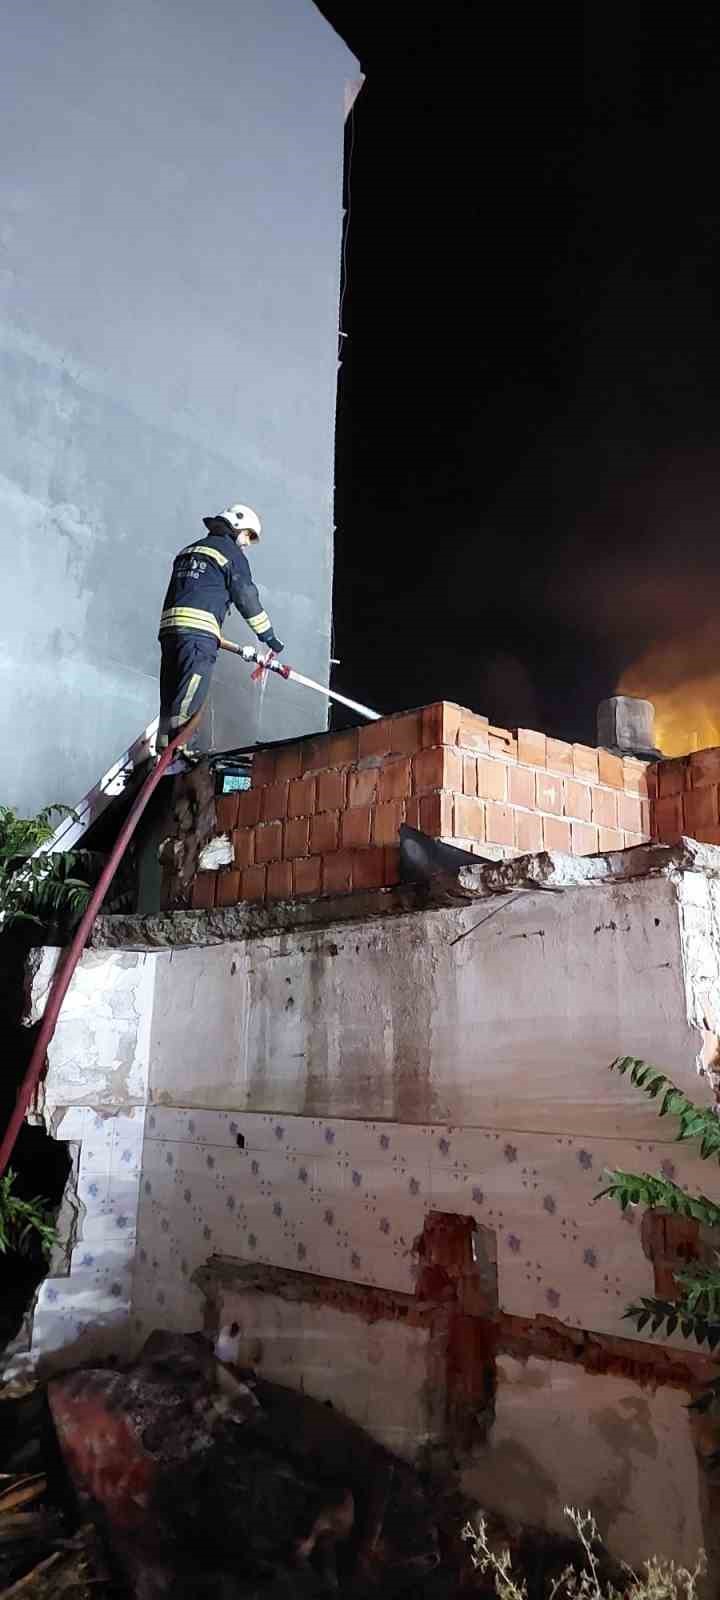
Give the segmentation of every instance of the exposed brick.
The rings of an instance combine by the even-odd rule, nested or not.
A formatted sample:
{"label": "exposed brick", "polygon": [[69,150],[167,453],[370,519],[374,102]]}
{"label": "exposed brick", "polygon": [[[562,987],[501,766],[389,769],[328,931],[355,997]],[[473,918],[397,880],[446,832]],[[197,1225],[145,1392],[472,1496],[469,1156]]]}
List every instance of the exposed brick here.
{"label": "exposed brick", "polygon": [[486,805],[486,836],[487,842],[505,845],[514,845],[514,838],[513,811],[510,806],[488,801]]}
{"label": "exposed brick", "polygon": [[643,762],[636,758],[625,756],[623,760],[623,767],[624,787],[626,792],[646,798],[654,797],[657,786],[657,775],[655,765]]}
{"label": "exposed brick", "polygon": [[404,803],[400,800],[395,800],[377,806],[374,810],[372,828],[372,838],[375,845],[390,845],[398,842],[400,827],[404,819]]}
{"label": "exposed brick", "polygon": [[358,731],[358,753],[361,758],[371,755],[388,756],[392,753],[392,720],[388,718],[383,718],[378,721],[363,725]]}
{"label": "exposed brick", "polygon": [[453,831],[456,838],[468,838],[485,839],[485,806],[480,799],[458,794],[455,798],[454,813],[454,827]]}
{"label": "exposed brick", "polygon": [[477,765],[477,793],[479,798],[505,801],[507,797],[508,775],[508,767],[504,761],[479,758]]}
{"label": "exposed brick", "polygon": [[290,861],[274,861],[267,867],[267,899],[288,899],[292,897],[293,890],[292,875],[292,865]]}
{"label": "exposed brick", "polygon": [[[718,785],[714,785],[687,791],[683,798],[683,809],[684,831],[687,835],[697,838],[704,837],[704,830],[717,824],[719,820],[718,807]],[[636,826],[627,821],[626,827]]]}
{"label": "exposed brick", "polygon": [[544,816],[543,821],[543,828],[545,849],[549,851],[558,851],[571,854],[571,826],[568,821],[552,816]]}
{"label": "exposed brick", "polygon": [[654,1291],[657,1296],[673,1299],[677,1297],[678,1290],[675,1275],[688,1267],[689,1263],[698,1260],[702,1254],[700,1223],[695,1219],[649,1210],[643,1213],[641,1225],[641,1241],[644,1254],[652,1262],[654,1277]]}
{"label": "exposed brick", "polygon": [[598,754],[597,749],[580,744],[573,744],[573,771],[575,776],[594,783],[598,782],[599,773]]}
{"label": "exposed brick", "polygon": [[343,848],[360,848],[369,845],[371,829],[371,807],[365,806],[350,808],[343,813],[341,819],[341,841]]}
{"label": "exposed brick", "polygon": [[239,797],[239,792],[231,792],[218,798],[216,802],[216,814],[218,833],[230,833],[237,825]]}
{"label": "exposed brick", "polygon": [[196,875],[192,887],[191,902],[193,909],[211,909],[215,903],[218,873],[202,871]]}
{"label": "exposed brick", "polygon": [[508,798],[511,804],[533,809],[535,805],[535,772],[527,768],[512,766],[506,768],[508,777]]}
{"label": "exposed brick", "polygon": [[366,890],[384,887],[384,876],[385,854],[384,850],[380,848],[353,851],[352,887],[356,890]]}
{"label": "exposed brick", "polygon": [[[420,811],[421,801],[420,797],[414,796],[409,799],[406,803],[406,815],[405,820],[407,825],[418,830],[421,826],[420,819]],[[430,797],[422,797],[426,799]],[[431,830],[425,830],[430,832]]]}
{"label": "exposed brick", "polygon": [[255,863],[254,847],[255,837],[255,830],[250,828],[236,829],[232,836],[235,865],[240,870]]}
{"label": "exposed brick", "polygon": [[462,785],[464,794],[473,797],[477,796],[477,762],[475,756],[471,755],[463,755],[462,765],[463,773]]}
{"label": "exposed brick", "polygon": [[682,797],[679,793],[656,800],[654,804],[654,835],[660,843],[675,843],[683,834]]}
{"label": "exposed brick", "polygon": [[577,854],[590,854],[597,853],[599,846],[599,840],[597,827],[573,821],[571,828],[572,853]]}
{"label": "exposed brick", "polygon": [[284,828],[283,847],[283,858],[290,859],[307,855],[309,851],[309,833],[310,819],[306,817],[298,817],[287,820]]}
{"label": "exposed brick", "polygon": [[573,779],[563,779],[563,807],[565,815],[583,821],[590,821],[591,813],[591,789],[587,784],[583,784]]}
{"label": "exposed brick", "polygon": [[383,853],[384,863],[384,886],[394,886],[400,882],[400,845],[385,846]]}
{"label": "exposed brick", "polygon": [[347,803],[349,807],[365,806],[373,804],[377,797],[380,767],[371,767],[352,771],[348,774],[347,795]]}
{"label": "exposed brick", "polygon": [[262,820],[267,822],[284,820],[288,812],[289,783],[286,781],[268,786],[263,792]]}
{"label": "exposed brick", "polygon": [[[617,791],[596,787],[591,790],[592,822],[604,828],[616,828],[618,824],[618,799],[632,799],[632,797],[625,797],[624,793],[619,797]],[[635,802],[639,806],[639,801]]]}
{"label": "exposed brick", "polygon": [[255,860],[258,865],[282,858],[283,830],[280,822],[272,822],[259,826],[255,834]]}
{"label": "exposed brick", "polygon": [[266,891],[266,867],[257,865],[246,868],[242,874],[242,898],[249,901],[255,901],[264,900]]}
{"label": "exposed brick", "polygon": [[301,776],[302,766],[302,744],[293,744],[283,748],[278,749],[275,754],[275,781],[281,782],[295,780]]}
{"label": "exposed brick", "polygon": [[239,791],[238,801],[237,826],[242,827],[253,827],[259,822],[262,808],[262,791],[258,789]]}
{"label": "exposed brick", "polygon": [[599,829],[599,851],[612,851],[624,848],[624,833],[613,827],[605,827],[601,826]]}
{"label": "exposed brick", "polygon": [[628,795],[624,793],[618,795],[618,803],[617,826],[624,830],[638,832],[642,832],[642,818],[641,803],[638,797]]}
{"label": "exposed brick", "polygon": [[500,756],[511,762],[518,760],[518,740],[509,730],[489,725],[488,732],[489,751],[491,755]]}
{"label": "exposed brick", "polygon": [[573,754],[572,745],[564,741],[548,738],[547,745],[546,763],[548,771],[570,776],[573,774]]}
{"label": "exposed brick", "polygon": [[322,855],[337,849],[339,837],[339,812],[320,812],[310,819],[310,852],[314,855]]}
{"label": "exposed brick", "polygon": [[688,778],[690,785],[694,788],[700,788],[710,784],[720,783],[720,747],[713,747],[690,754],[688,761]]}
{"label": "exposed brick", "polygon": [[316,808],[316,780],[309,775],[299,780],[292,781],[289,786],[287,815],[291,818],[310,816]]}
{"label": "exposed brick", "polygon": [[647,842],[644,834],[627,831],[623,833],[623,840],[624,848],[632,848],[643,844]]}
{"label": "exposed brick", "polygon": [[422,796],[416,803],[418,807],[418,822],[411,821],[413,801],[407,803],[406,821],[411,826],[416,826],[431,837],[451,839],[455,834],[453,823],[453,795],[448,791],[440,791],[433,794]]}
{"label": "exposed brick", "polygon": [[301,746],[302,768],[302,774],[313,773],[322,770],[327,769],[330,764],[329,759],[329,750],[331,735],[327,734],[318,734],[312,739],[303,742]]}
{"label": "exposed brick", "polygon": [[439,702],[422,709],[421,715],[421,732],[423,748],[432,748],[445,744],[453,745],[457,743],[463,713],[461,707],[453,703]]}
{"label": "exposed brick", "polygon": [[462,709],[460,724],[457,736],[457,742],[461,749],[479,753],[486,753],[489,749],[489,725],[487,717]]}
{"label": "exposed brick", "polygon": [[720,844],[720,826],[715,825],[707,826],[703,829],[703,837],[702,842],[712,844]]}
{"label": "exposed brick", "polygon": [[535,805],[538,811],[558,815],[562,814],[563,806],[563,782],[561,777],[538,771],[535,776]]}
{"label": "exposed brick", "polygon": [[623,759],[600,747],[598,751],[598,767],[600,783],[612,788],[619,789],[624,789],[624,780]]}
{"label": "exposed brick", "polygon": [[422,713],[418,711],[396,716],[391,719],[391,742],[393,755],[413,755],[422,748]]}
{"label": "exposed brick", "polygon": [[640,803],[641,811],[641,831],[649,837],[652,829],[651,812],[652,809],[650,800],[645,799],[641,799]]}
{"label": "exposed brick", "polygon": [[657,793],[660,800],[682,793],[688,781],[688,765],[686,757],[660,762],[656,766],[657,778]]}
{"label": "exposed brick", "polygon": [[332,734],[327,738],[327,758],[324,765],[331,768],[341,768],[353,765],[358,758],[359,750],[359,727]]}
{"label": "exposed brick", "polygon": [[519,728],[517,732],[518,748],[518,761],[527,765],[546,767],[546,735],[533,730]]}
{"label": "exposed brick", "polygon": [[348,851],[336,851],[327,855],[323,858],[322,871],[322,889],[325,894],[345,893],[350,891],[352,884],[352,853]]}
{"label": "exposed brick", "polygon": [[543,818],[535,812],[516,811],[514,815],[515,833],[515,844],[521,853],[534,853],[543,850]]}
{"label": "exposed brick", "polygon": [[252,760],[251,779],[252,787],[256,788],[269,785],[274,781],[275,771],[275,756],[272,750],[261,750],[254,753]]}
{"label": "exposed brick", "polygon": [[462,762],[459,753],[447,747],[423,750],[412,759],[414,793],[420,793],[445,788],[462,793]]}
{"label": "exposed brick", "polygon": [[318,812],[338,811],[343,809],[346,799],[346,774],[341,768],[319,773],[317,779],[317,791],[316,808]]}
{"label": "exposed brick", "polygon": [[317,895],[321,894],[322,878],[322,863],[320,857],[309,857],[305,859],[298,859],[293,862],[293,886],[294,894],[298,896]]}
{"label": "exposed brick", "polygon": [[379,800],[384,803],[403,800],[409,797],[411,792],[411,762],[409,756],[403,756],[384,763],[380,770],[379,783]]}

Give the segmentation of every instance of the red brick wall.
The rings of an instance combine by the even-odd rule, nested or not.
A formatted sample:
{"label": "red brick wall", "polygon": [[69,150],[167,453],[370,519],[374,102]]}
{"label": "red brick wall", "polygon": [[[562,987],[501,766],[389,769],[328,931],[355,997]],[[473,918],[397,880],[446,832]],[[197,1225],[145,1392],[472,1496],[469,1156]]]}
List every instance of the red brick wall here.
{"label": "red brick wall", "polygon": [[720,748],[710,748],[687,756],[658,763],[655,769],[657,777],[657,799],[654,806],[654,832],[659,842],[674,843],[683,835],[708,843],[720,844]]}
{"label": "red brick wall", "polygon": [[217,804],[218,831],[232,835],[235,865],[215,873],[199,873],[193,887],[193,906],[204,908],[249,900],[285,898],[390,886],[398,881],[398,833],[403,822],[480,854],[507,855],[550,849],[584,854],[634,845],[650,838],[650,803],[653,772],[645,762],[551,739],[536,731],[495,729],[484,717],[444,701],[342,733],[322,735],[281,749],[260,751],[254,760],[252,789],[222,797]]}

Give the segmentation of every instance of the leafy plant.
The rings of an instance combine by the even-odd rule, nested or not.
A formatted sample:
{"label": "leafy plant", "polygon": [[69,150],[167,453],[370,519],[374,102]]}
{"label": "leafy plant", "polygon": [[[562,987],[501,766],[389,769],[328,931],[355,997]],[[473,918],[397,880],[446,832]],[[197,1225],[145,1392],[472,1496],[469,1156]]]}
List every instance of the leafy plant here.
{"label": "leafy plant", "polygon": [[[707,1344],[713,1351],[720,1342],[720,1256],[716,1253],[716,1265],[693,1264],[674,1273],[679,1293],[674,1300],[643,1296],[628,1307],[625,1316],[634,1321],[639,1332],[650,1323],[653,1333],[662,1328],[669,1337],[679,1328],[685,1337],[694,1337],[698,1344]],[[659,1116],[673,1115],[678,1121],[677,1141],[699,1139],[701,1159],[720,1162],[720,1121],[714,1110],[696,1106],[664,1073],[641,1059],[626,1056],[617,1058],[609,1069],[629,1076],[631,1082],[659,1104]],[[691,1195],[671,1180],[661,1175],[639,1174],[615,1170],[607,1173],[607,1184],[598,1197],[611,1196],[625,1210],[630,1205],[641,1205],[689,1217],[710,1228],[720,1227],[720,1206],[703,1194]],[[720,1379],[717,1386],[720,1400]]]}
{"label": "leafy plant", "polygon": [[[582,1552],[583,1568],[579,1571],[569,1565],[551,1585],[548,1600],[640,1600],[697,1600],[697,1582],[707,1569],[704,1554],[700,1552],[695,1568],[691,1571],[672,1562],[663,1562],[654,1557],[646,1561],[642,1575],[626,1567],[626,1579],[621,1590],[603,1580],[596,1548],[601,1543],[596,1523],[591,1513],[566,1506],[564,1512],[576,1529]],[[507,1547],[498,1554],[489,1543],[485,1520],[481,1515],[476,1525],[468,1521],[461,1536],[468,1542],[472,1564],[483,1573],[491,1574],[499,1600],[527,1600],[528,1589],[525,1578],[514,1576],[510,1553]]]}
{"label": "leafy plant", "polygon": [[39,1195],[29,1200],[24,1200],[14,1193],[15,1173],[9,1168],[0,1181],[0,1254],[14,1253],[20,1255],[30,1254],[33,1243],[38,1242],[44,1256],[49,1256],[57,1237],[56,1229],[46,1202]]}
{"label": "leafy plant", "polygon": [[67,807],[55,805],[46,808],[32,818],[20,818],[11,807],[0,806],[0,928],[7,929],[23,922],[43,926],[62,917],[78,918],[86,906],[92,885],[97,880],[101,862],[96,854],[88,851],[35,853],[52,835],[54,828],[53,818],[74,813]]}

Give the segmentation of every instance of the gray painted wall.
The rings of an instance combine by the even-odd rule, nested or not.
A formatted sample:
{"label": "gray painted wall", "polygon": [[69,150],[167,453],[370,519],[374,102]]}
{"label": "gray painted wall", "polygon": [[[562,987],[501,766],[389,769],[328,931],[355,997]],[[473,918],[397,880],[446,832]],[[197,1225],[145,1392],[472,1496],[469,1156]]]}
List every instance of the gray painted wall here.
{"label": "gray painted wall", "polygon": [[[340,251],[343,93],[357,63],[308,0],[6,0],[2,0],[0,81],[0,540],[3,603],[0,633],[0,799],[27,811],[57,798],[73,803],[157,712],[157,621],[172,555],[202,530],[201,516],[239,498],[260,509],[267,533],[252,566],[264,601],[295,665],[327,682],[332,568],[332,476]],[[279,681],[251,688],[248,669],[221,657],[205,733],[215,747],[312,730],[326,723],[325,702]],[[238,616],[228,631],[235,638],[251,638]]]}

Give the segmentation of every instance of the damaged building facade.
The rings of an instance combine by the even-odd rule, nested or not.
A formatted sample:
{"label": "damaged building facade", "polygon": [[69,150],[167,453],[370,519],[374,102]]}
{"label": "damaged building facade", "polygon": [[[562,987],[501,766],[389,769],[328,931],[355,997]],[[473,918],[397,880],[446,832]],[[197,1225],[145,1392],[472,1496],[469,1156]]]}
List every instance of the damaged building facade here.
{"label": "damaged building facade", "polygon": [[[623,1312],[639,1294],[664,1293],[678,1263],[713,1246],[693,1228],[654,1227],[598,1197],[607,1168],[661,1170],[692,1189],[707,1187],[707,1168],[608,1063],[621,1052],[652,1059],[701,1104],[713,1103],[720,1022],[720,855],[716,850],[720,751],[659,763],[496,728],[461,708],[441,704],[347,733],[310,737],[257,752],[250,789],[215,798],[207,771],[176,783],[177,828],[166,853],[166,913],[146,918],[105,917],[75,977],[52,1045],[39,1115],[73,1154],[67,1257],[41,1285],[34,1311],[5,1361],[7,1378],[136,1351],[154,1328],[209,1331],[222,1358],[332,1402],[407,1460],[451,1463],[469,1497],[489,1509],[557,1530],[567,1501],[592,1507],[613,1554],[636,1563],[653,1551],[691,1562],[701,1544],[713,1554],[712,1486],[687,1402],[714,1365],[680,1336],[633,1335]],[[406,825],[465,848],[469,857],[424,885],[399,883],[399,829]],[[30,1020],[41,1010],[58,952],[44,951],[33,972]]]}

